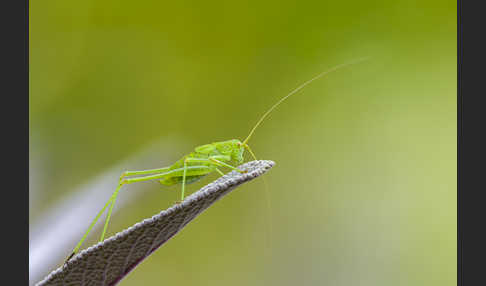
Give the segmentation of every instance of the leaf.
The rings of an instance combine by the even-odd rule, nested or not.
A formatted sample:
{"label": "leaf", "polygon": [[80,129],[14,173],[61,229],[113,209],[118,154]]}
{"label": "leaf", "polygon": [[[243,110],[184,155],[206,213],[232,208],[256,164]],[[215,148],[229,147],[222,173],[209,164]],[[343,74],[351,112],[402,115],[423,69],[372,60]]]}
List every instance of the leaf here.
{"label": "leaf", "polygon": [[181,203],[173,206],[148,219],[144,220],[121,232],[91,247],[82,251],[65,264],[51,273],[36,285],[40,286],[55,285],[115,285],[120,281],[141,262],[176,234],[190,222],[215,202],[238,186],[261,175],[270,169],[275,163],[271,161],[263,160],[259,161],[253,161],[243,164],[239,168],[248,171],[243,174],[233,171],[223,176],[189,196]]}

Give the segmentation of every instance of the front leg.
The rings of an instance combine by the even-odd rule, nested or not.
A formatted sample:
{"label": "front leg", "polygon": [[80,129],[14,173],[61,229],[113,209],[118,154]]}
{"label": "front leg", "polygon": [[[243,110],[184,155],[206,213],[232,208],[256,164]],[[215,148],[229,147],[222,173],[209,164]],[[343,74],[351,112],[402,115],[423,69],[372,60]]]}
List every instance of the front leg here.
{"label": "front leg", "polygon": [[222,176],[224,176],[224,173],[220,170],[217,168],[216,167],[216,171]]}
{"label": "front leg", "polygon": [[242,170],[238,168],[221,161],[218,160],[214,157],[218,157],[216,156],[212,157],[209,157],[209,160],[216,164],[220,166],[224,166],[236,171],[240,173],[244,173],[248,172],[246,170]]}
{"label": "front leg", "polygon": [[185,159],[189,162],[194,162],[207,163],[212,165],[221,167],[222,166],[227,167],[233,170],[237,171],[241,173],[246,173],[246,171],[238,168],[217,159],[229,160],[229,156],[219,155],[214,155],[216,156],[211,156],[208,158],[187,158]]}

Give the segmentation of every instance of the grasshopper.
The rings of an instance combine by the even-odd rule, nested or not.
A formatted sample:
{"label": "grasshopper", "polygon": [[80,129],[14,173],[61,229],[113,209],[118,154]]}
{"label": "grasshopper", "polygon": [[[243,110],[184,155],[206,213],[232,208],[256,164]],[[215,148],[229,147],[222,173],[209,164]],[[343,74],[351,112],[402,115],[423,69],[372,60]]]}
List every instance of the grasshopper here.
{"label": "grasshopper", "polygon": [[184,199],[186,185],[197,181],[211,173],[216,172],[223,176],[225,174],[219,169],[225,167],[241,173],[245,173],[245,170],[240,170],[231,163],[238,164],[243,162],[243,154],[246,149],[256,161],[257,160],[255,155],[247,143],[257,128],[263,121],[278,105],[310,83],[319,78],[336,70],[365,60],[366,57],[343,64],[339,65],[319,74],[313,78],[303,83],[281,99],[268,109],[254,126],[245,140],[234,139],[202,145],[195,148],[194,151],[183,157],[170,166],[162,168],[137,171],[124,171],[120,177],[117,188],[89,226],[88,229],[65,262],[69,261],[79,250],[87,236],[106,209],[109,208],[103,230],[99,242],[103,241],[113,209],[115,203],[120,189],[125,185],[143,181],[158,180],[162,184],[168,186],[178,184],[182,184],[181,197],[181,203]]}

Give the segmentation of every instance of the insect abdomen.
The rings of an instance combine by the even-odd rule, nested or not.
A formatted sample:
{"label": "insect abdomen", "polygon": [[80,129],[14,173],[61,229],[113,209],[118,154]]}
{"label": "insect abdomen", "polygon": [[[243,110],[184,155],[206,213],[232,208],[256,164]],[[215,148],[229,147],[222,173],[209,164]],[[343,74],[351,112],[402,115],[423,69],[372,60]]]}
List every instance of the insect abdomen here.
{"label": "insect abdomen", "polygon": [[[161,184],[166,185],[168,186],[177,184],[182,183],[183,176],[175,176],[174,177],[170,177],[162,179],[160,181]],[[190,184],[195,182],[205,177],[207,175],[196,175],[194,176],[186,176],[186,184]]]}

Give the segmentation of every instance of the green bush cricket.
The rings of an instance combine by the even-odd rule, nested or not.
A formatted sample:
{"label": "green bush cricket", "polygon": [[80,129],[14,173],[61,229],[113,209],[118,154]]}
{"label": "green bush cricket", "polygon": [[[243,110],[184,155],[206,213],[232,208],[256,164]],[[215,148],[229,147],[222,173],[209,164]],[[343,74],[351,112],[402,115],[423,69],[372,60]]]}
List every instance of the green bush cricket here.
{"label": "green bush cricket", "polygon": [[94,219],[83,236],[74,249],[71,255],[66,259],[65,263],[68,261],[78,252],[84,241],[108,206],[109,208],[102,233],[99,242],[103,241],[118,193],[122,186],[128,184],[152,180],[158,180],[161,184],[169,186],[182,183],[181,198],[181,203],[184,199],[185,189],[186,184],[190,184],[199,180],[211,173],[216,172],[223,176],[224,174],[219,168],[225,167],[242,173],[246,170],[241,170],[231,164],[241,164],[243,161],[243,155],[246,149],[254,159],[257,160],[255,155],[247,143],[257,128],[270,113],[285,100],[315,80],[338,69],[366,60],[368,58],[362,58],[344,64],[338,65],[322,73],[303,83],[278,101],[264,113],[251,130],[245,140],[234,139],[212,143],[196,147],[194,151],[184,156],[169,167],[155,169],[136,171],[127,171],[123,172],[119,179],[118,186],[112,195]]}

